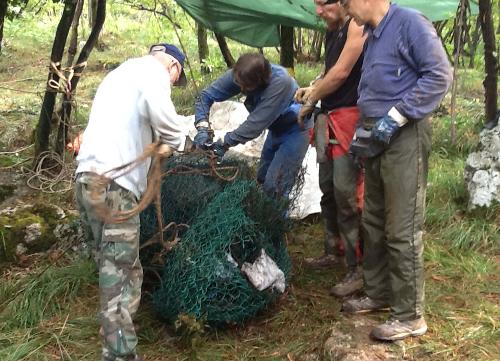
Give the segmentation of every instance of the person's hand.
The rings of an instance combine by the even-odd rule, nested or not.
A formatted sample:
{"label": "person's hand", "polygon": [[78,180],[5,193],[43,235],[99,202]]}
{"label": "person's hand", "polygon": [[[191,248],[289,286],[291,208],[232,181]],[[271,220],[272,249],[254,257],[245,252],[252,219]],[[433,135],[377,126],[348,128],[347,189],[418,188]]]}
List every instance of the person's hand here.
{"label": "person's hand", "polygon": [[199,126],[198,128],[197,126],[197,133],[194,138],[193,142],[196,147],[201,149],[206,150],[208,145],[213,142],[213,132],[210,131],[208,127],[203,126]]}
{"label": "person's hand", "polygon": [[225,153],[229,148],[229,146],[228,145],[224,143],[222,139],[219,139],[218,141],[213,144],[212,149],[213,153],[217,156],[218,160],[218,163],[220,163],[225,154]]}
{"label": "person's hand", "polygon": [[157,155],[163,158],[166,158],[172,155],[174,151],[174,149],[168,145],[166,144],[162,144],[158,147],[157,151]]}
{"label": "person's hand", "polygon": [[389,144],[394,136],[399,130],[399,124],[389,115],[387,115],[377,121],[372,129],[372,137],[382,143]]}
{"label": "person's hand", "polygon": [[313,89],[313,86],[308,86],[310,87],[300,88],[296,91],[296,92],[294,97],[295,101],[302,104],[306,103]]}
{"label": "person's hand", "polygon": [[297,117],[297,121],[302,130],[303,128],[304,130],[304,122],[305,118],[306,118],[312,114],[315,108],[315,103],[314,103],[307,101],[301,108]]}

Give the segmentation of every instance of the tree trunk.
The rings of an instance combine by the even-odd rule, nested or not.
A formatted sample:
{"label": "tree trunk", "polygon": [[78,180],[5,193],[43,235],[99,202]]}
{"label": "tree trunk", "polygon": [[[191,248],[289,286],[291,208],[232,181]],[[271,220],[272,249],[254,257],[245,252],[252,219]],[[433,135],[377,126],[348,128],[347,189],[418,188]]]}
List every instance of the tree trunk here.
{"label": "tree trunk", "polygon": [[92,29],[95,23],[97,8],[97,0],[88,0],[88,24],[90,29]]}
{"label": "tree trunk", "polygon": [[235,62],[235,61],[228,47],[227,43],[225,39],[221,34],[217,33],[214,32],[222,54],[228,68],[232,68],[234,66]]}
{"label": "tree trunk", "polygon": [[68,138],[68,125],[72,109],[72,95],[75,91],[78,85],[81,75],[84,70],[86,62],[97,42],[105,20],[106,14],[106,0],[97,0],[97,8],[94,26],[86,42],[81,51],[74,67],[75,74],[71,80],[71,92],[69,96],[65,93],[62,110],[63,117],[66,121],[63,122],[63,129],[59,132],[61,135],[60,137],[58,133],[58,140],[56,143],[56,151],[59,155],[63,153],[65,144],[64,140]]}
{"label": "tree trunk", "polygon": [[478,42],[479,44],[481,26],[480,17],[478,16],[475,23],[476,24],[473,33],[471,37],[470,50],[469,68],[471,69],[474,68],[475,58]]}
{"label": "tree trunk", "polygon": [[72,65],[77,52],[78,42],[78,33],[79,21],[82,13],[84,0],[76,0],[78,1],[71,27],[71,35],[67,52],[68,54],[67,58],[66,67],[68,67]]}
{"label": "tree trunk", "polygon": [[316,62],[319,62],[321,58],[321,54],[323,45],[325,38],[325,34],[321,33],[319,34],[318,43],[315,50],[315,56],[314,58]]}
{"label": "tree trunk", "polygon": [[495,36],[492,14],[492,4],[491,0],[479,0],[479,15],[481,23],[482,35],[484,43],[485,71],[486,75],[483,84],[485,91],[485,116],[486,122],[494,120],[497,110],[497,105],[498,69],[498,61],[496,49]]}
{"label": "tree trunk", "polygon": [[0,1],[0,54],[2,51],[2,44],[3,40],[4,24],[5,18],[7,11],[7,0],[4,0]]}
{"label": "tree trunk", "polygon": [[207,29],[198,23],[196,25],[197,29],[198,51],[199,59],[201,66],[201,73],[206,74],[210,73],[210,69],[206,62],[209,55],[209,49],[207,39]]}
{"label": "tree trunk", "polygon": [[298,28],[297,31],[296,42],[295,47],[297,55],[297,58],[302,58],[303,56],[303,37],[302,28]]}
{"label": "tree trunk", "polygon": [[467,42],[467,16],[468,0],[460,0],[457,10],[453,28],[453,66],[458,67],[460,62],[460,59],[463,58],[464,47]]}
{"label": "tree trunk", "polygon": [[[78,1],[75,12],[71,27],[71,33],[67,52],[68,54],[66,63],[66,67],[68,68],[73,66],[73,62],[77,52],[78,44],[78,31],[79,21],[82,13],[84,0],[76,0]],[[67,131],[70,118],[69,117],[69,113],[67,118],[65,112],[65,106],[63,102],[62,108],[57,111],[58,115],[56,118],[59,120],[58,128],[58,132],[55,145],[56,152],[61,155],[64,151],[64,147],[68,139]],[[68,77],[71,73],[67,70],[64,76]],[[67,99],[65,95],[65,102]]]}
{"label": "tree trunk", "polygon": [[294,69],[294,51],[293,47],[294,43],[294,32],[293,27],[291,27],[280,25],[280,45],[281,49],[280,54],[280,64],[284,67],[288,69],[291,75],[293,75]]}
{"label": "tree trunk", "polygon": [[[57,93],[53,89],[47,88],[44,97],[36,130],[35,149],[35,166],[38,162],[38,156],[43,152],[48,150],[49,144],[49,138],[51,131],[51,121]],[[59,64],[59,69],[62,58],[66,41],[74,16],[77,4],[77,0],[66,0],[60,21],[57,28],[54,40],[50,59],[52,63]],[[59,82],[59,76],[50,72],[49,73],[47,82],[52,79],[55,83]]]}

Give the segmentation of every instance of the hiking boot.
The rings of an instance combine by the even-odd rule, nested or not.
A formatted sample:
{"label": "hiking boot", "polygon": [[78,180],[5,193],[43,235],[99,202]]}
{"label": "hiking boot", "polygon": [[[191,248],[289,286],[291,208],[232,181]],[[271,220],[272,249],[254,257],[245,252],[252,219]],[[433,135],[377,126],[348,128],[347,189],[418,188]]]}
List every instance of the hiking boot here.
{"label": "hiking boot", "polygon": [[311,268],[317,269],[328,268],[340,263],[339,259],[335,255],[327,254],[323,254],[322,256],[315,258],[306,258],[304,259],[304,263]]}
{"label": "hiking boot", "polygon": [[341,311],[346,313],[353,314],[358,314],[371,312],[381,310],[388,310],[389,306],[386,302],[382,301],[378,301],[371,298],[367,296],[363,296],[365,297],[351,299],[346,301],[343,303]]}
{"label": "hiking boot", "polygon": [[427,329],[427,325],[424,318],[422,317],[415,320],[404,321],[400,321],[395,319],[390,319],[384,323],[373,328],[370,334],[371,337],[378,340],[388,341],[392,341],[401,340],[410,336],[420,336],[426,333]]}
{"label": "hiking boot", "polygon": [[127,356],[120,357],[111,355],[112,354],[107,351],[103,351],[101,361],[142,361],[146,360],[143,357],[136,354],[132,354]]}
{"label": "hiking boot", "polygon": [[362,289],[363,283],[362,270],[358,267],[349,268],[349,269],[345,277],[338,283],[330,289],[330,294],[340,298],[345,297],[351,295],[357,291]]}

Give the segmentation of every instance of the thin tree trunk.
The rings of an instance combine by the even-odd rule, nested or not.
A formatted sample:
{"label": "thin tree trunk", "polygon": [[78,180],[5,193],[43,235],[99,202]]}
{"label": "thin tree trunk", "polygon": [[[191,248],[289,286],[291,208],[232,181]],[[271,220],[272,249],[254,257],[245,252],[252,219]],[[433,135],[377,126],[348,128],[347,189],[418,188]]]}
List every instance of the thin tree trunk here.
{"label": "thin tree trunk", "polygon": [[485,91],[485,116],[486,122],[494,120],[497,110],[497,100],[498,96],[497,92],[498,84],[498,61],[496,49],[495,36],[492,14],[492,4],[491,0],[479,0],[479,15],[481,23],[482,34],[484,43],[485,71],[486,75],[483,84]]}
{"label": "thin tree trunk", "polygon": [[4,24],[5,18],[7,11],[7,0],[1,0],[0,3],[0,54],[2,51],[3,36],[4,30]]}
{"label": "thin tree trunk", "polygon": [[68,54],[66,64],[66,68],[72,65],[77,52],[78,40],[78,33],[79,21],[82,13],[84,0],[76,0],[78,1],[71,27],[71,35],[67,52]]}
{"label": "thin tree trunk", "polygon": [[[77,52],[78,38],[78,31],[79,21],[82,13],[84,0],[76,0],[78,1],[75,12],[71,27],[71,32],[69,44],[67,53],[68,53],[66,64],[67,68],[71,67]],[[57,119],[59,120],[58,128],[58,132],[55,145],[56,152],[59,154],[62,154],[64,150],[64,146],[68,140],[68,136],[67,131],[70,118],[65,115],[64,109],[65,107],[63,102],[62,108],[57,111],[58,115]],[[67,77],[71,74],[68,70],[65,75]]]}
{"label": "thin tree trunk", "polygon": [[458,80],[457,75],[458,73],[459,61],[461,50],[463,46],[462,42],[462,33],[464,24],[465,2],[468,0],[460,0],[455,26],[456,24],[454,43],[454,62],[453,77],[451,105],[451,122],[450,131],[451,143],[454,144],[456,143],[456,98],[458,86]]}
{"label": "thin tree trunk", "polygon": [[207,31],[205,27],[198,23],[196,23],[197,33],[198,49],[199,61],[201,65],[201,73],[206,74],[210,73],[210,69],[206,62],[209,55],[209,49],[207,39]]}
{"label": "thin tree trunk", "polygon": [[297,30],[296,43],[295,50],[296,48],[297,58],[302,58],[303,52],[303,37],[302,28],[298,28]]}
{"label": "thin tree trunk", "polygon": [[215,35],[220,49],[224,59],[228,68],[232,68],[234,66],[235,62],[235,61],[230,51],[226,41],[224,37],[220,34],[214,32]]}
{"label": "thin tree trunk", "polygon": [[481,26],[480,17],[478,16],[475,22],[475,27],[473,33],[471,37],[470,50],[470,54],[469,67],[470,69],[474,68],[475,57],[478,43],[479,43]]}
{"label": "thin tree trunk", "polygon": [[292,76],[294,71],[294,51],[293,47],[294,43],[294,32],[293,27],[286,26],[280,25],[280,45],[281,49],[280,54],[280,63],[283,67],[287,68]]}
{"label": "thin tree trunk", "polygon": [[463,57],[464,47],[467,41],[466,37],[467,29],[467,16],[468,0],[460,0],[456,15],[454,22],[453,31],[453,42],[454,46],[453,55],[453,63],[454,67],[459,66],[459,63],[455,63],[455,61],[459,61]]}
{"label": "thin tree trunk", "polygon": [[319,62],[321,58],[321,54],[325,38],[325,34],[321,33],[320,32],[318,39],[318,43],[315,50],[315,54],[314,58],[316,62]]}
{"label": "thin tree trunk", "polygon": [[311,43],[309,51],[309,55],[315,54],[316,52],[317,44],[317,40],[319,36],[319,31],[314,31],[313,34]]}
{"label": "thin tree trunk", "polygon": [[[38,162],[38,156],[43,152],[48,150],[49,144],[49,138],[51,131],[51,121],[57,93],[52,89],[48,88],[45,93],[36,130],[35,149],[35,166]],[[59,64],[59,68],[63,55],[66,41],[74,16],[77,4],[77,0],[66,0],[60,21],[57,28],[54,40],[50,59],[52,63]],[[59,82],[59,75],[49,72],[48,81],[52,79],[55,83]]]}
{"label": "thin tree trunk", "polygon": [[95,23],[97,8],[97,0],[88,0],[88,25],[90,29],[92,29]]}
{"label": "thin tree trunk", "polygon": [[72,95],[75,91],[78,85],[81,75],[84,70],[86,62],[91,52],[96,45],[101,31],[105,21],[106,13],[106,0],[97,0],[97,8],[94,26],[86,42],[81,51],[74,67],[75,74],[71,80],[71,92],[69,96],[65,93],[62,110],[63,118],[67,120],[63,124],[64,128],[61,133],[64,135],[63,139],[59,139],[56,145],[56,150],[58,154],[62,154],[65,145],[62,140],[67,139],[68,133],[68,124],[72,110]]}

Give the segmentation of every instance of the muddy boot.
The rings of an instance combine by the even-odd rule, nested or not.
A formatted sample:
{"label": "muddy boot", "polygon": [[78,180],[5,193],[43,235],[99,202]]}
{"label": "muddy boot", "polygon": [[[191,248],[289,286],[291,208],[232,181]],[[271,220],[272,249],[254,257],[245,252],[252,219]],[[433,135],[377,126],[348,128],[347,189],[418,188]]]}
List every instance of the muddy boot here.
{"label": "muddy boot", "polygon": [[346,276],[337,284],[331,288],[330,293],[332,295],[340,298],[345,297],[351,295],[357,291],[361,290],[363,286],[363,279],[362,270],[358,267],[353,267],[348,269]]}
{"label": "muddy boot", "polygon": [[327,268],[331,267],[340,263],[339,258],[336,256],[332,254],[323,254],[322,256],[314,258],[306,258],[304,259],[304,263],[309,267],[315,269],[320,269]]}
{"label": "muddy boot", "polygon": [[108,354],[103,354],[102,361],[145,361],[145,359],[143,357],[136,354],[122,357],[114,357]]}
{"label": "muddy boot", "polygon": [[352,314],[358,314],[371,312],[383,310],[389,310],[389,306],[387,302],[375,300],[367,296],[362,297],[348,300],[343,303],[341,311],[345,313]]}
{"label": "muddy boot", "polygon": [[427,329],[427,325],[423,317],[422,317],[415,320],[401,321],[394,319],[390,319],[384,323],[375,327],[370,334],[371,337],[378,340],[388,341],[392,341],[401,340],[408,337],[413,336],[420,336],[426,333]]}

